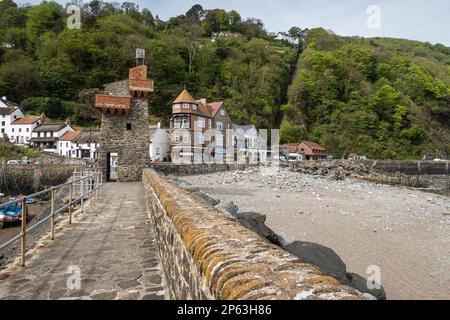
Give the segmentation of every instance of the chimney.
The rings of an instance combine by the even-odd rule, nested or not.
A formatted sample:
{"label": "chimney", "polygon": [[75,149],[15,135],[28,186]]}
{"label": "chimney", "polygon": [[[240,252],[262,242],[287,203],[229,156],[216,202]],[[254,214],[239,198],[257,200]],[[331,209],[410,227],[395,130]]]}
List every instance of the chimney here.
{"label": "chimney", "polygon": [[65,124],[67,125],[71,125],[71,118],[69,117],[65,120]]}
{"label": "chimney", "polygon": [[41,121],[41,125],[42,124],[46,123],[47,119],[44,113],[41,113],[40,117]]}
{"label": "chimney", "polygon": [[202,98],[201,100],[200,98],[201,103],[205,105],[207,104],[207,99],[206,98]]}

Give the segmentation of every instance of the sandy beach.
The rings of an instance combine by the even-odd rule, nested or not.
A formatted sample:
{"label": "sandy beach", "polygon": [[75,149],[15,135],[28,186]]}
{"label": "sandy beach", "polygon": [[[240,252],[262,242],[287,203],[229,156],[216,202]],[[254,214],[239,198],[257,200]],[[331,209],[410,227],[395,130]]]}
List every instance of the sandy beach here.
{"label": "sandy beach", "polygon": [[199,176],[182,177],[215,198],[225,201],[233,201],[241,211],[252,211],[267,215],[267,225],[290,242],[297,240],[317,243],[332,248],[347,265],[347,271],[367,277],[368,266],[378,266],[381,270],[381,283],[385,290],[388,299],[450,299],[450,198],[408,188],[387,186],[356,180],[335,181],[329,178],[302,174],[280,169],[275,172],[255,170],[248,172],[225,172]]}

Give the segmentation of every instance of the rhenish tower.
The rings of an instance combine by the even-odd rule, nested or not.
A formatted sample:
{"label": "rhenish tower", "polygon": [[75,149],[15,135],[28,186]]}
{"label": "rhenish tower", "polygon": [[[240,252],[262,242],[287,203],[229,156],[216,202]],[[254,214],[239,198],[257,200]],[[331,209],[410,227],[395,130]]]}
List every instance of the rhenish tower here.
{"label": "rhenish tower", "polygon": [[[147,79],[147,66],[143,64],[129,70],[129,79],[112,83],[105,85],[105,94],[96,95],[96,107],[102,111],[102,119],[100,145],[98,152],[97,167],[102,170],[108,181],[129,182],[140,181],[142,177],[142,171],[149,159],[149,125],[148,102],[153,92],[154,82]],[[144,59],[137,57],[139,61]]]}

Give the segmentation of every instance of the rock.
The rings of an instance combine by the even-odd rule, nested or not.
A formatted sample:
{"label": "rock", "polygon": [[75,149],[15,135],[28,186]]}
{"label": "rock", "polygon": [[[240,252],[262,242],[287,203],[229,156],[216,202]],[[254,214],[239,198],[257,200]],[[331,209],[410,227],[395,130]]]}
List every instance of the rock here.
{"label": "rock", "polygon": [[215,207],[221,211],[228,213],[234,216],[235,215],[238,213],[238,208],[233,202],[229,201],[227,202],[222,202],[215,206]]}
{"label": "rock", "polygon": [[271,243],[278,246],[282,247],[285,242],[283,238],[275,233],[274,231],[265,225],[266,216],[258,213],[252,212],[245,212],[243,213],[239,213],[235,215],[237,219],[242,225],[266,239]]}
{"label": "rock", "polygon": [[[372,295],[374,297],[379,300],[386,300],[386,293],[383,287],[379,289],[369,289],[367,286],[367,280],[362,277],[358,275],[353,273],[350,273],[347,275],[350,280],[350,281],[349,285],[353,287],[357,290],[363,293]],[[348,283],[343,283],[346,284]]]}
{"label": "rock", "polygon": [[178,177],[172,174],[169,175],[165,177],[168,179],[174,181],[178,181],[179,179]]}
{"label": "rock", "polygon": [[204,193],[200,191],[196,191],[198,192],[193,192],[192,194],[200,198],[209,204],[213,206],[215,206],[219,204],[221,202],[217,200]]}
{"label": "rock", "polygon": [[318,267],[324,274],[337,278],[341,282],[348,282],[349,280],[347,276],[346,267],[345,263],[342,260],[332,249],[315,243],[296,241],[285,246],[285,250],[289,252],[300,259],[302,262],[309,263]]}
{"label": "rock", "polygon": [[197,187],[191,185],[191,184],[184,182],[183,182],[179,184],[179,187],[191,193],[197,192],[201,190]]}

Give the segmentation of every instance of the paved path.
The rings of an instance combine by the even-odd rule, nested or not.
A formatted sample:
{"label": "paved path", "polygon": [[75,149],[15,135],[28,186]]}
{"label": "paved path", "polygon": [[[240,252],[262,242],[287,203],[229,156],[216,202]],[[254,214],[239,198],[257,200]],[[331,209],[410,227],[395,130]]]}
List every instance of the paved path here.
{"label": "paved path", "polygon": [[43,239],[28,253],[27,265],[25,269],[12,264],[0,272],[0,299],[107,299],[132,300],[139,299],[152,300],[165,298],[164,281],[161,271],[154,236],[143,201],[144,190],[141,183],[116,183],[105,185],[102,199],[85,208],[85,212],[77,215],[72,226],[63,221],[58,227],[55,242],[47,237]]}

